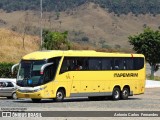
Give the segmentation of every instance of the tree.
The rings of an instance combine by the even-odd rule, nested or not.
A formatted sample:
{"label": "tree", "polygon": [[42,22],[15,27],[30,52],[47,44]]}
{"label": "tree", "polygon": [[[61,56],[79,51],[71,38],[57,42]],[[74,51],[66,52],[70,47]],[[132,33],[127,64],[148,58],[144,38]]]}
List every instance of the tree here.
{"label": "tree", "polygon": [[157,30],[155,31],[148,27],[145,30],[144,28],[144,32],[137,35],[131,36],[129,36],[129,40],[130,44],[134,46],[133,49],[138,53],[144,54],[145,56],[146,61],[150,64],[151,68],[151,79],[154,79],[154,71],[158,70],[157,67],[157,63],[160,63],[160,31]]}
{"label": "tree", "polygon": [[27,12],[25,12],[23,19],[19,21],[19,23],[15,26],[17,27],[15,27],[17,31],[21,33],[22,42],[22,46],[25,50],[25,40],[26,36],[30,29],[31,23],[29,19],[29,13]]}
{"label": "tree", "polygon": [[43,33],[43,42],[44,40],[43,48],[47,49],[48,50],[54,50],[52,49],[56,50],[65,49],[70,49],[71,46],[69,41],[67,40],[68,34],[68,32],[67,31],[62,33],[58,32],[52,32],[48,30],[44,30]]}

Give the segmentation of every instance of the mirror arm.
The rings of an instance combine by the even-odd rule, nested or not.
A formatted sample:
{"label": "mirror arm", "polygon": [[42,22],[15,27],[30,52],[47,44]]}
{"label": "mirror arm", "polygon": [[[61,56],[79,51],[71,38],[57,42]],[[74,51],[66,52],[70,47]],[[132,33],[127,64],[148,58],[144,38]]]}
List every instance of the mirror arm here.
{"label": "mirror arm", "polygon": [[47,63],[45,64],[41,67],[40,74],[43,74],[45,68],[48,66],[52,65],[54,63]]}
{"label": "mirror arm", "polygon": [[14,71],[14,68],[18,66],[20,64],[18,63],[16,64],[14,64],[11,69],[12,75]]}

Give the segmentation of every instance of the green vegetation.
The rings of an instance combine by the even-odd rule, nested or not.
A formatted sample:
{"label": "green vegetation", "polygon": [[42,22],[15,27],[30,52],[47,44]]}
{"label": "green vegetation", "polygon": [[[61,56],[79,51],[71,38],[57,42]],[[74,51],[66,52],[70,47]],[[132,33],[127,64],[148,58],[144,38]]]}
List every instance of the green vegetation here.
{"label": "green vegetation", "polygon": [[11,72],[11,68],[13,64],[14,63],[0,63],[0,78],[16,78],[17,73],[17,69],[16,71],[12,76]]}
{"label": "green vegetation", "polygon": [[146,28],[143,33],[137,34],[139,35],[130,36],[129,39],[130,44],[134,46],[133,48],[137,53],[141,53],[145,55],[146,61],[150,64],[151,68],[151,79],[154,79],[154,72],[158,70],[158,65],[156,64],[160,62],[160,31],[156,30],[156,31],[151,30],[153,29],[147,28]]}
{"label": "green vegetation", "polygon": [[[160,81],[160,76],[154,76],[154,80],[156,81]],[[149,79],[151,78],[151,75],[147,75],[146,78]]]}
{"label": "green vegetation", "polygon": [[113,12],[118,15],[123,14],[127,14],[131,12],[134,14],[138,15],[139,14],[143,14],[150,13],[155,15],[160,13],[160,1],[158,0],[91,0],[96,2],[95,3],[99,4],[101,7],[106,8],[110,11],[108,12]]}
{"label": "green vegetation", "polygon": [[[140,14],[144,14],[149,13],[155,15],[160,13],[160,0],[43,0],[43,9],[46,11],[54,11],[58,12],[60,11],[64,11],[67,9],[71,9],[86,3],[89,2],[93,2],[103,8],[108,10],[109,12],[113,12],[118,15],[123,14],[127,14],[131,12],[137,15]],[[1,0],[0,3],[0,7],[8,12],[20,10],[39,10],[40,8],[40,0]]]}
{"label": "green vegetation", "polygon": [[70,49],[71,46],[68,40],[67,39],[68,33],[67,31],[62,33],[58,32],[52,32],[48,30],[44,30],[43,33],[43,40],[44,38],[43,42],[44,40],[43,48],[47,49],[48,50],[57,50],[66,49]]}

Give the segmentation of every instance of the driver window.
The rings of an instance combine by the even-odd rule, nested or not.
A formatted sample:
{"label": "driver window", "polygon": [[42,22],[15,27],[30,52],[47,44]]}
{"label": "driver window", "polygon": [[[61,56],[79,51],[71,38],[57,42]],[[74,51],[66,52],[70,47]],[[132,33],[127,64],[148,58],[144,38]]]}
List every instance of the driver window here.
{"label": "driver window", "polygon": [[54,75],[53,70],[53,65],[46,67],[44,71],[44,82],[46,83],[52,80],[53,80]]}

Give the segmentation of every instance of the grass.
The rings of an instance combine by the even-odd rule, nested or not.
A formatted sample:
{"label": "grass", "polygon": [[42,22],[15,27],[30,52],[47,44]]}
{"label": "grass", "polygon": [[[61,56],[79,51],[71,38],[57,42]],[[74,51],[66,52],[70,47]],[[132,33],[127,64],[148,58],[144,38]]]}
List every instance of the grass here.
{"label": "grass", "polygon": [[0,46],[1,44],[0,51],[0,62],[12,62],[14,63],[19,62],[22,57],[23,56],[31,52],[36,51],[39,49],[39,45],[38,47],[39,42],[39,38],[35,36],[26,35],[25,40],[25,48],[23,48],[22,39],[22,35],[18,33],[5,29],[0,29]]}
{"label": "grass", "polygon": [[159,81],[160,81],[160,76],[154,76],[154,80],[153,78],[152,80],[150,75],[147,75],[146,78],[150,80]]}
{"label": "grass", "polygon": [[[18,33],[5,29],[0,29],[0,46],[1,44],[0,51],[0,62],[11,62],[16,63],[20,61],[23,56],[34,51],[40,50],[39,49],[39,37],[35,36],[26,35],[25,40],[25,48],[23,48],[23,45],[22,34]],[[73,41],[71,48],[71,49],[76,50],[90,50],[90,49],[98,51],[103,51],[107,52],[107,50],[105,49],[97,49],[93,47],[90,45],[81,44],[75,43]]]}

